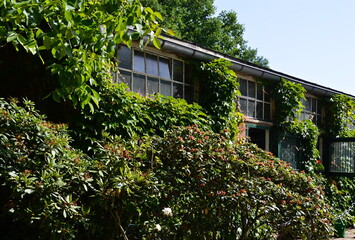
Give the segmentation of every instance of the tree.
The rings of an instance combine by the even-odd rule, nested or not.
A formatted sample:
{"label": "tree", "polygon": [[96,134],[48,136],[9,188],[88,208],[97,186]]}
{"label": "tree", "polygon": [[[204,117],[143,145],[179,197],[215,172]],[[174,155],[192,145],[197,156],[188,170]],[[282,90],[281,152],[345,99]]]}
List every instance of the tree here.
{"label": "tree", "polygon": [[43,0],[15,1],[5,0],[0,2],[0,46],[3,47],[12,44],[16,50],[24,49],[29,53],[37,55],[59,81],[59,86],[53,93],[54,100],[69,99],[76,105],[83,107],[88,105],[93,110],[95,105],[99,105],[100,97],[94,87],[107,79],[111,79],[110,73],[112,68],[117,44],[123,43],[130,46],[133,40],[139,40],[142,47],[145,43],[142,37],[147,36],[156,47],[160,47],[159,36],[164,29],[159,27],[158,22],[162,19],[161,15],[148,7],[144,8],[138,0],[95,0],[91,1],[81,0],[59,0],[55,1]]}
{"label": "tree", "polygon": [[223,11],[217,16],[215,16],[215,7],[213,6],[214,0],[180,0],[176,1],[170,0],[141,0],[143,5],[150,6],[163,14],[164,18],[162,25],[173,30],[177,36],[185,40],[194,42],[199,45],[219,51],[241,59],[247,61],[266,67],[268,64],[268,60],[263,57],[257,55],[257,50],[247,46],[247,42],[243,37],[245,29],[243,25],[238,22],[237,13],[233,11]]}

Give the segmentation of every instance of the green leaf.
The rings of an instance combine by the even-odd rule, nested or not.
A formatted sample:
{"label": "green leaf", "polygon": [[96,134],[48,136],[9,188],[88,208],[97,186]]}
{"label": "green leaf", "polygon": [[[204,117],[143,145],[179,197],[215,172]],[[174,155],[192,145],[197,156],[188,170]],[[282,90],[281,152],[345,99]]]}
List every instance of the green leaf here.
{"label": "green leaf", "polygon": [[159,39],[155,37],[153,39],[153,44],[156,48],[160,49],[161,47],[161,43]]}

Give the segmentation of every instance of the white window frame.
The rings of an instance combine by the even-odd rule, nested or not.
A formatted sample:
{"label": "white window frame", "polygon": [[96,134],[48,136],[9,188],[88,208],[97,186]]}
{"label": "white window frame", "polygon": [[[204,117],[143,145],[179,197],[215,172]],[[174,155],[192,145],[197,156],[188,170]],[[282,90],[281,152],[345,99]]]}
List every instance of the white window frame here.
{"label": "white window frame", "polygon": [[[117,83],[122,82],[126,83],[128,85],[129,89],[133,91],[134,77],[135,73],[137,75],[144,76],[144,88],[143,92],[137,92],[143,96],[149,96],[148,91],[148,79],[151,78],[158,80],[158,89],[157,93],[162,94],[162,82],[164,81],[170,83],[170,93],[172,94],[166,96],[169,96],[186,99],[187,100],[193,101],[194,97],[194,88],[193,83],[187,83],[185,71],[186,65],[185,61],[181,59],[170,56],[165,56],[161,54],[157,54],[156,52],[144,51],[143,52],[136,48],[132,47],[130,52],[131,56],[131,69],[123,68],[119,66],[118,69],[120,73],[116,74],[114,81]],[[171,75],[170,79],[155,75],[149,74],[145,69],[145,72],[137,71],[134,69],[135,59],[135,52],[143,53],[144,59],[144,63],[146,64],[148,54],[157,58],[158,66],[158,71],[160,71],[159,67],[159,63],[160,59],[168,59],[170,67],[170,75]],[[174,73],[174,61],[178,61],[178,62],[182,63],[182,81],[178,81],[173,79]],[[180,85],[182,88],[182,96],[176,96],[174,92],[174,85]],[[130,81],[125,81],[122,72],[130,73]],[[190,98],[187,97],[187,88],[190,88]],[[119,46],[127,48],[124,44]]]}
{"label": "white window frame", "polygon": [[[302,100],[303,106],[305,101],[309,102],[307,101],[311,100],[310,104],[311,108],[311,110],[307,110],[306,108],[303,109],[299,117],[299,120],[307,120],[307,119],[311,120],[318,126],[320,126],[323,122],[323,114],[322,107],[319,103],[319,99],[316,97],[312,95],[308,94],[305,95],[306,99],[307,100]],[[313,109],[313,101],[316,101],[315,108],[317,109]]]}
{"label": "white window frame", "polygon": [[[266,99],[266,91],[265,86],[263,86],[259,83],[252,79],[242,76],[244,77],[238,77],[238,81],[243,80],[247,82],[247,94],[249,94],[249,82],[253,82],[255,85],[255,97],[251,97],[244,95],[239,96],[238,101],[238,103],[240,111],[250,118],[262,121],[271,122],[272,120],[272,106],[271,99],[270,97],[268,102]],[[261,103],[262,105],[262,117],[258,119],[257,112],[257,103]],[[254,102],[254,114],[252,115],[248,112],[249,110],[249,104],[250,102]],[[262,90],[263,94],[262,99],[258,99],[258,88],[262,86]],[[242,110],[241,101],[239,100],[246,100],[246,112]],[[266,119],[266,113],[265,115],[266,109],[266,105],[270,106],[269,107],[269,119]]]}

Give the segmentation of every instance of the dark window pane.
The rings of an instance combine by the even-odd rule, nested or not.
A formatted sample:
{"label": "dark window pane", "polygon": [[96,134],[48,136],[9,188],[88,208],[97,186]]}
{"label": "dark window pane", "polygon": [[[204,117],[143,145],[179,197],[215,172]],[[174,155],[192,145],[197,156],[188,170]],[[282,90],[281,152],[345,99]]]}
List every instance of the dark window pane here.
{"label": "dark window pane", "polygon": [[243,114],[247,114],[247,100],[245,99],[241,99],[243,98],[239,99],[240,107],[240,109]]}
{"label": "dark window pane", "polygon": [[135,51],[134,54],[134,71],[140,72],[144,73],[145,71],[144,54],[144,53],[137,51]]}
{"label": "dark window pane", "polygon": [[247,96],[247,80],[241,79],[239,79],[240,89],[241,95],[243,96]]}
{"label": "dark window pane", "polygon": [[185,86],[185,99],[188,103],[192,103],[194,100],[194,88],[190,86]]}
{"label": "dark window pane", "polygon": [[262,85],[258,84],[257,85],[257,99],[259,100],[263,100],[263,89]]}
{"label": "dark window pane", "polygon": [[181,82],[183,82],[183,62],[177,60],[173,60],[173,80]]}
{"label": "dark window pane", "polygon": [[271,119],[271,105],[269,104],[264,104],[264,120],[266,121],[270,121]]}
{"label": "dark window pane", "polygon": [[160,92],[159,91],[159,80],[154,78],[148,77],[147,82],[147,89],[148,95],[152,95],[152,94]]}
{"label": "dark window pane", "polygon": [[146,91],[145,88],[145,77],[144,75],[134,74],[133,81],[133,88],[132,86],[133,92],[135,92],[141,94],[143,96],[145,96]]}
{"label": "dark window pane", "polygon": [[266,102],[270,102],[271,101],[269,91],[270,93],[269,89],[268,89],[264,87],[263,91],[264,93],[264,101]]}
{"label": "dark window pane", "polygon": [[146,54],[146,73],[152,75],[157,76],[159,75],[158,70],[158,61],[157,56],[149,55],[151,54]]}
{"label": "dark window pane", "polygon": [[118,53],[119,67],[131,70],[132,68],[132,58],[131,49],[125,46],[120,46]]}
{"label": "dark window pane", "polygon": [[255,98],[255,91],[256,89],[255,90],[256,85],[255,82],[248,81],[248,96],[252,98]]}
{"label": "dark window pane", "polygon": [[173,97],[178,98],[183,98],[183,86],[182,84],[178,84],[174,83],[173,86]]}
{"label": "dark window pane", "polygon": [[193,65],[191,64],[186,64],[185,62],[185,83],[187,84],[191,84],[191,86],[194,82],[195,73],[195,69]]}
{"label": "dark window pane", "polygon": [[317,108],[317,99],[313,98],[312,99],[312,112],[318,113]]}
{"label": "dark window pane", "polygon": [[257,102],[256,109],[256,118],[262,120],[263,118],[263,103],[259,102]]}
{"label": "dark window pane", "polygon": [[171,82],[167,81],[161,81],[161,86],[160,93],[163,95],[168,96],[172,96],[171,91]]}
{"label": "dark window pane", "polygon": [[119,74],[118,72],[117,74],[118,78],[118,82],[124,83],[128,85],[129,88],[131,88],[131,72],[127,72],[127,71],[120,70]]}
{"label": "dark window pane", "polygon": [[161,58],[159,58],[159,62],[160,74],[159,76],[163,78],[170,79],[171,79],[171,64],[169,59]]}
{"label": "dark window pane", "polygon": [[255,118],[256,117],[255,106],[255,102],[253,101],[248,101],[248,111],[247,116]]}

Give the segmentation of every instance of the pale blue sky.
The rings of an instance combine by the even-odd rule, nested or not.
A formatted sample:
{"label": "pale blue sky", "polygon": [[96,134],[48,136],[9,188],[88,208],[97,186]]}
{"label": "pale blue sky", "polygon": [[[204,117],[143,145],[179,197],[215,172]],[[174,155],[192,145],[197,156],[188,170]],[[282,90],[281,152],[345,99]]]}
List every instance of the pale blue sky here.
{"label": "pale blue sky", "polygon": [[258,49],[259,55],[266,57],[270,63],[270,67],[274,70],[351,94],[355,96],[355,0],[214,0],[218,12],[222,10],[233,10],[237,13],[239,22],[244,25],[246,30],[244,36],[250,47]]}

